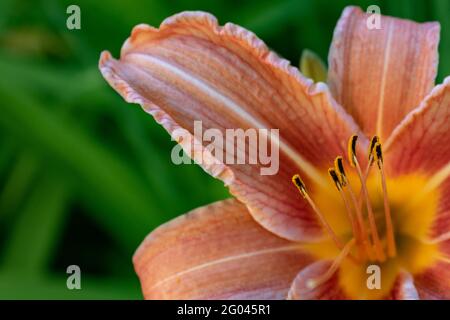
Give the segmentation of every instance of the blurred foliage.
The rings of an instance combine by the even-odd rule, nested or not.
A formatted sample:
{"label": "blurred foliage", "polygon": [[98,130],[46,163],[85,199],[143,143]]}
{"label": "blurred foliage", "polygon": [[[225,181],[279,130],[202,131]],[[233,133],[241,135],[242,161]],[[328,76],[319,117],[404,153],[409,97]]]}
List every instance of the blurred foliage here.
{"label": "blurred foliage", "polygon": [[[325,62],[334,26],[345,5],[354,4],[365,8],[372,4],[379,4],[383,13],[420,21],[437,20],[441,23],[440,65],[438,81],[450,72],[450,0],[339,1],[199,0],[113,0],[109,1],[1,0],[0,5],[0,185],[0,298],[56,298],[60,299],[141,298],[139,284],[132,268],[131,256],[146,234],[162,223],[195,207],[228,197],[227,191],[220,182],[211,178],[198,167],[193,165],[175,166],[170,162],[170,153],[173,143],[164,130],[136,106],[127,104],[105,82],[97,69],[98,54],[106,48],[117,56],[121,45],[134,25],[142,22],[157,26],[165,17],[184,10],[204,10],[215,14],[221,23],[231,21],[252,30],[276,51],[297,65],[303,48],[313,49]],[[66,287],[66,267],[71,264],[80,265],[82,272],[82,290],[69,291]],[[81,7],[81,30],[67,30],[66,25],[66,9],[72,3]]]}

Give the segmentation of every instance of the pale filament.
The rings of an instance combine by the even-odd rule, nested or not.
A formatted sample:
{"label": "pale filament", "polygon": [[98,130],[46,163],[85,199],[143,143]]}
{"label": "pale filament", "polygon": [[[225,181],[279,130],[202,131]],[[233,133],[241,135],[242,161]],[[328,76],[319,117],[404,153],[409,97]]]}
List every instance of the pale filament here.
{"label": "pale filament", "polygon": [[320,210],[308,194],[307,192],[304,184],[298,175],[294,175],[292,179],[293,182],[297,187],[300,193],[306,200],[311,207],[312,209],[318,217],[322,225],[325,229],[330,237],[334,242],[338,248],[342,250],[344,246],[326,220],[324,216]]}
{"label": "pale filament", "polygon": [[382,187],[383,193],[384,207],[386,226],[387,241],[387,245],[388,255],[392,257],[396,256],[396,248],[394,232],[389,202],[387,190],[387,186],[384,171],[382,155],[381,150],[381,144],[377,143],[375,147],[375,156],[380,173]]}
{"label": "pale filament", "polygon": [[327,222],[322,213],[316,205],[309,196],[310,195],[306,194],[305,198],[307,201],[319,218],[322,224],[327,231],[329,235],[335,243],[339,249],[343,249],[343,245],[331,227]]}
{"label": "pale filament", "polygon": [[[346,195],[344,192],[343,187],[347,185],[347,182],[344,174],[341,175],[341,179],[339,179],[338,174],[336,170],[340,171],[339,169],[339,165],[337,165],[342,158],[338,157],[335,161],[336,165],[336,169],[330,168],[329,173],[334,182],[341,197],[345,206],[348,219],[352,227],[352,230],[355,237],[356,243],[360,244],[362,240],[361,237],[361,232],[359,227],[353,216],[351,208]],[[362,259],[364,252],[360,246],[358,245],[358,257]]]}
{"label": "pale filament", "polygon": [[362,211],[361,209],[362,203],[359,203],[359,202],[356,197],[355,193],[351,185],[347,183],[348,189],[356,214],[360,232],[361,234],[362,245],[364,246],[364,249],[368,256],[370,260],[375,260],[375,257],[371,246],[369,237],[368,236],[366,226],[362,215]]}
{"label": "pale filament", "polygon": [[376,255],[378,260],[383,261],[385,260],[385,256],[380,238],[378,232],[375,219],[368,192],[366,185],[364,182],[363,177],[360,166],[357,159],[356,160],[356,156],[354,160],[356,170],[358,174],[361,184],[361,188],[365,199],[368,216],[369,224]]}
{"label": "pale filament", "polygon": [[329,280],[335,273],[338,269],[340,266],[342,262],[349,254],[351,249],[355,243],[355,239],[353,238],[347,243],[339,254],[335,259],[329,269],[321,276],[314,279],[310,279],[306,282],[306,286],[310,289],[313,289]]}

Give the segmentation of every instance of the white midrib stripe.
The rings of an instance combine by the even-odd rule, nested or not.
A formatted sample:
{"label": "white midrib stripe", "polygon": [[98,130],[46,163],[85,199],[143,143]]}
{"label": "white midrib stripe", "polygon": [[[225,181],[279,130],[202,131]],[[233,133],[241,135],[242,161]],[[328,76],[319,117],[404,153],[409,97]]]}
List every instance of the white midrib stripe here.
{"label": "white midrib stripe", "polygon": [[241,259],[246,259],[267,254],[291,251],[298,250],[300,245],[295,244],[293,245],[283,246],[281,247],[256,251],[249,253],[242,254],[223,258],[207,262],[185,270],[181,271],[170,276],[162,280],[151,286],[150,290],[151,290],[161,285],[176,279],[181,276],[200,270],[217,265]]}
{"label": "white midrib stripe", "polygon": [[394,24],[390,23],[388,25],[388,36],[387,41],[386,48],[383,60],[383,68],[381,82],[380,86],[379,101],[377,111],[378,109],[377,120],[377,124],[376,131],[378,136],[382,136],[382,131],[384,111],[384,95],[386,85],[387,71],[390,58],[391,45],[392,41],[392,37],[394,28]]}
{"label": "white midrib stripe", "polygon": [[[270,129],[252,116],[234,101],[216,90],[203,81],[175,66],[161,59],[147,54],[135,53],[129,53],[126,57],[139,61],[139,60],[156,65],[165,69],[165,70],[174,74],[178,77],[200,89],[203,92],[214,100],[226,105],[229,109],[247,122],[253,127],[257,129]],[[317,183],[323,184],[323,179],[315,167],[312,165],[280,138],[279,141],[275,141],[281,151],[285,153],[293,162],[297,164],[300,169],[313,180]]]}

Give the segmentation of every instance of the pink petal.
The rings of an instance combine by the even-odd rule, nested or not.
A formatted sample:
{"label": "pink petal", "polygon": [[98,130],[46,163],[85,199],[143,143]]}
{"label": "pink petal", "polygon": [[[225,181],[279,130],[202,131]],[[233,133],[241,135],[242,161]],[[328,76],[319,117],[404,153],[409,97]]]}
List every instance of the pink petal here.
{"label": "pink petal", "polygon": [[197,209],[158,228],[147,237],[138,249],[133,258],[135,269],[139,277],[145,299],[285,299],[293,278],[303,266],[311,262],[312,258],[300,249],[300,245],[280,238],[267,231],[254,221],[243,204],[233,198]]}
{"label": "pink petal", "polygon": [[[414,277],[414,282],[419,294],[421,299],[430,300],[450,300],[450,262],[445,262],[441,261],[443,262],[438,262],[420,274]],[[450,252],[448,251],[449,256],[450,258]]]}
{"label": "pink petal", "polygon": [[409,273],[404,271],[400,273],[394,283],[392,290],[387,298],[394,300],[418,300],[419,296],[417,290],[415,286],[413,277]]}
{"label": "pink petal", "polygon": [[[323,83],[315,84],[301,75],[298,70],[269,50],[264,43],[252,33],[230,22],[221,28],[213,16],[199,12],[185,12],[166,19],[158,29],[144,25],[137,26],[123,46],[120,60],[114,60],[108,52],[104,52],[100,59],[100,69],[107,81],[129,102],[138,103],[173,135],[176,129],[185,128],[193,135],[194,120],[202,120],[203,129],[216,128],[224,134],[226,128],[272,128],[280,130],[280,165],[278,174],[261,176],[261,165],[244,165],[224,164],[204,147],[190,155],[197,160],[202,156],[212,160],[211,164],[202,163],[203,168],[212,175],[223,180],[237,198],[246,204],[254,218],[266,228],[280,236],[293,240],[313,239],[322,234],[315,216],[311,214],[291,183],[293,173],[301,172],[310,185],[323,184],[326,171],[319,171],[317,167],[328,166],[336,155],[345,153],[347,138],[358,129],[351,119],[333,100],[327,88]],[[184,148],[188,148],[188,143],[181,142]],[[249,141],[245,142],[247,154]],[[221,149],[215,140],[215,146]]]}
{"label": "pink petal", "polygon": [[353,117],[367,135],[378,134],[383,140],[388,138],[391,132],[409,111],[416,107],[432,88],[437,70],[439,33],[440,28],[438,23],[426,23],[420,24],[410,21],[385,16],[381,16],[380,29],[368,29],[367,22],[370,16],[356,7],[348,7],[344,11],[336,27],[329,55],[329,69],[328,80],[332,93],[337,100]]}
{"label": "pink petal", "polygon": [[450,238],[450,176],[441,185],[438,190],[439,190],[440,195],[437,212],[436,216],[433,221],[432,229],[429,236],[432,238],[437,238],[442,237],[446,235]]}
{"label": "pink petal", "polygon": [[443,84],[436,86],[417,109],[411,112],[405,119],[394,131],[390,139],[386,142],[385,157],[388,172],[390,176],[414,173],[428,176],[429,180],[423,189],[437,189],[440,195],[437,214],[434,220],[433,230],[431,236],[436,237],[450,231],[450,77],[447,77]]}
{"label": "pink petal", "polygon": [[311,288],[308,284],[311,279],[317,278],[326,273],[332,264],[332,261],[328,260],[323,260],[314,263],[304,268],[296,277],[289,292],[288,298],[294,300],[345,300],[349,299],[342,289],[339,283],[339,272],[336,272],[329,280],[314,288]]}
{"label": "pink petal", "polygon": [[436,86],[424,100],[419,107],[407,115],[407,116],[395,130],[390,138],[386,142],[384,152],[386,161],[388,161],[390,172],[392,174],[405,174],[413,172],[434,173],[444,168],[449,164],[450,160],[450,77],[445,79],[443,84]]}
{"label": "pink petal", "polygon": [[[293,282],[288,297],[289,299],[302,300],[337,300],[360,299],[365,296],[367,292],[360,292],[358,297],[351,297],[342,286],[349,285],[343,282],[348,281],[362,281],[363,284],[368,278],[356,276],[361,272],[355,272],[357,268],[366,268],[362,265],[349,268],[342,268],[336,272],[331,278],[316,287],[312,288],[308,285],[311,279],[316,279],[325,274],[332,264],[331,260],[324,260],[315,262],[301,270]],[[417,291],[413,283],[413,279],[409,273],[401,271],[395,278],[395,274],[391,285],[393,287],[386,289],[390,292],[382,299],[409,300],[418,299]],[[344,272],[351,272],[355,274],[343,275]],[[387,275],[383,273],[382,277]],[[363,271],[361,274],[366,275]]]}

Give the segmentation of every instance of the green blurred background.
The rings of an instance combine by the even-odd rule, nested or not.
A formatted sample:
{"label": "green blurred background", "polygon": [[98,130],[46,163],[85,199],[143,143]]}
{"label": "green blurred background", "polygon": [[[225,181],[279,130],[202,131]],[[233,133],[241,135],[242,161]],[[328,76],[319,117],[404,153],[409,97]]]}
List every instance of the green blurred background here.
{"label": "green blurred background", "polygon": [[[345,6],[353,3],[365,9],[372,4],[380,5],[382,13],[420,21],[437,20],[442,24],[438,81],[450,73],[450,0],[341,1],[197,0],[171,0],[55,1],[0,0],[0,298],[113,299],[141,299],[139,283],[133,271],[131,256],[145,235],[158,225],[191,209],[229,196],[222,183],[211,178],[195,165],[176,166],[170,162],[170,153],[173,143],[166,132],[137,106],[127,104],[104,81],[97,68],[99,53],[106,48],[118,57],[120,47],[134,25],[144,22],[156,26],[166,17],[183,10],[206,10],[217,16],[221,24],[230,21],[252,30],[273,49],[297,65],[303,48],[312,49],[325,60],[335,24]],[[66,7],[76,3],[81,9],[81,30],[67,30],[66,25]],[[68,290],[66,286],[66,267],[73,264],[81,267],[81,290]]]}

